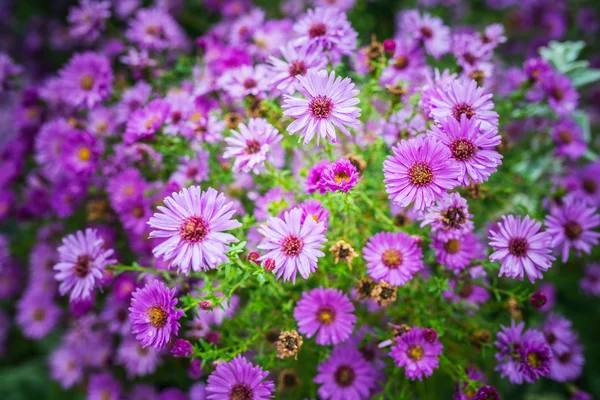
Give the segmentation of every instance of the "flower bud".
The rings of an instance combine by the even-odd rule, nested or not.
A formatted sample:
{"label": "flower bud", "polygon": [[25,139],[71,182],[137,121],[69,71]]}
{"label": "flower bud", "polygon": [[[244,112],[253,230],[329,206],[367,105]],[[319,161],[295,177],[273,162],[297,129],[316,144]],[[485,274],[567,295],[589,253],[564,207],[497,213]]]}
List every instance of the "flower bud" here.
{"label": "flower bud", "polygon": [[539,310],[540,309],[547,303],[547,296],[542,292],[534,292],[530,297],[530,302],[531,306]]}
{"label": "flower bud", "polygon": [[252,262],[258,265],[258,260],[260,256],[261,255],[257,252],[253,251],[248,254],[248,261]]}
{"label": "flower bud", "polygon": [[383,43],[384,52],[389,55],[393,55],[395,51],[396,47],[396,42],[392,39],[385,39]]}

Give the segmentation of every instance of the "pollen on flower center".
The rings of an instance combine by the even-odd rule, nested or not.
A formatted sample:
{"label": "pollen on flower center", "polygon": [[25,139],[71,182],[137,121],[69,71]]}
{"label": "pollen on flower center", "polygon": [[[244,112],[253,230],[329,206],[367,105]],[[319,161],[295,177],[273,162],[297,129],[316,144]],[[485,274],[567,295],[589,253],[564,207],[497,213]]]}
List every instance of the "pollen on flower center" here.
{"label": "pollen on flower center", "polygon": [[150,25],[146,27],[146,32],[148,35],[155,36],[157,37],[162,35],[162,29],[160,26],[156,25]]}
{"label": "pollen on flower center", "polygon": [[356,377],[355,371],[350,367],[346,365],[340,365],[337,369],[334,375],[335,380],[338,385],[343,387],[347,387],[351,385],[354,381]]}
{"label": "pollen on flower center", "polygon": [[308,31],[310,38],[313,38],[323,36],[327,33],[327,28],[325,24],[323,23],[316,23],[311,26]]}
{"label": "pollen on flower center", "polygon": [[157,328],[161,328],[167,324],[168,315],[161,307],[153,306],[148,309],[146,313],[149,318],[152,325]]}
{"label": "pollen on flower center", "polygon": [[568,239],[572,240],[576,240],[580,238],[581,234],[583,233],[583,229],[579,223],[574,221],[570,221],[565,224],[564,228],[564,232]]}
{"label": "pollen on flower center", "polygon": [[525,238],[514,238],[510,240],[508,247],[509,252],[513,255],[518,257],[522,257],[526,255],[529,248],[529,244]]}
{"label": "pollen on flower center", "polygon": [[80,81],[80,87],[84,90],[91,90],[94,84],[94,77],[88,74],[85,74],[81,76]]}
{"label": "pollen on flower center", "polygon": [[412,360],[414,361],[418,361],[422,359],[424,355],[424,350],[422,346],[418,345],[413,345],[408,348],[407,353],[408,357]]}
{"label": "pollen on flower center", "polygon": [[35,321],[39,322],[44,320],[45,318],[46,312],[45,314],[45,309],[41,308],[36,308],[38,309],[35,309],[32,315],[34,320]]}
{"label": "pollen on flower center", "polygon": [[82,147],[78,152],[78,157],[80,161],[88,161],[91,157],[91,152],[89,148],[85,147]]}
{"label": "pollen on flower center", "polygon": [[323,306],[321,307],[320,307],[317,313],[317,318],[322,324],[329,325],[333,323],[335,319],[335,310],[332,308],[328,306]]}
{"label": "pollen on flower center", "polygon": [[421,187],[430,184],[433,180],[433,173],[430,167],[426,164],[422,162],[417,162],[411,166],[408,173],[411,183],[415,186]]}
{"label": "pollen on flower center", "polygon": [[537,352],[531,352],[527,354],[527,360],[528,364],[534,368],[537,368],[541,366],[542,362],[542,360],[540,356]]}
{"label": "pollen on flower center", "polygon": [[550,92],[552,98],[556,99],[555,100],[559,101],[563,100],[563,99],[565,95],[563,90],[557,87],[554,87]]}
{"label": "pollen on flower center", "polygon": [[456,254],[460,249],[460,243],[458,240],[454,239],[449,239],[444,245],[444,250],[450,254]]}
{"label": "pollen on flower center", "polygon": [[235,385],[234,385],[231,391],[230,399],[233,400],[252,400],[253,398],[253,393],[251,389],[248,385],[242,384],[237,384]]}
{"label": "pollen on flower center", "polygon": [[300,254],[303,248],[303,243],[301,239],[296,236],[291,235],[282,240],[281,244],[283,253],[289,256],[296,256]]}
{"label": "pollen on flower center", "polygon": [[343,182],[348,182],[349,178],[348,174],[346,172],[342,171],[338,172],[336,172],[334,176],[335,181],[337,184],[341,184]]}
{"label": "pollen on flower center", "polygon": [[458,139],[453,141],[450,147],[454,158],[460,161],[464,161],[468,160],[473,157],[476,151],[475,145],[470,141],[466,139]]}
{"label": "pollen on flower center", "polygon": [[85,277],[89,274],[90,270],[90,264],[91,260],[89,256],[87,254],[83,255],[79,255],[75,264],[75,273],[77,276],[82,278]]}
{"label": "pollen on flower center", "polygon": [[409,60],[406,56],[400,55],[394,59],[394,67],[398,70],[402,70],[408,67],[409,61]]}
{"label": "pollen on flower center", "polygon": [[382,257],[382,261],[385,266],[392,269],[399,267],[403,261],[403,257],[402,253],[398,250],[394,249],[388,249],[383,253]]}
{"label": "pollen on flower center", "polygon": [[307,68],[304,62],[296,60],[297,61],[292,61],[291,64],[288,69],[290,76],[294,76],[300,75],[304,76],[307,70]]}
{"label": "pollen on flower center", "polygon": [[470,119],[477,114],[476,113],[474,109],[469,105],[465,104],[460,104],[462,105],[458,105],[454,106],[453,110],[453,114],[456,120],[460,121],[462,115],[464,114],[469,119]]}
{"label": "pollen on flower center", "polygon": [[445,227],[449,229],[457,229],[466,222],[466,218],[463,207],[451,207],[441,212],[441,219]]}
{"label": "pollen on flower center", "polygon": [[332,100],[326,96],[318,95],[312,99],[309,104],[309,109],[311,113],[315,118],[322,119],[329,118],[332,112],[334,106]]}
{"label": "pollen on flower center", "polygon": [[180,235],[183,240],[194,243],[197,242],[201,242],[206,236],[208,232],[208,225],[202,217],[196,216],[191,216],[184,220],[180,227]]}
{"label": "pollen on flower center", "polygon": [[559,139],[564,143],[567,144],[569,144],[573,142],[573,138],[572,134],[568,131],[560,131],[558,134]]}
{"label": "pollen on flower center", "polygon": [[254,154],[259,152],[261,148],[261,143],[256,140],[250,140],[246,141],[246,154]]}
{"label": "pollen on flower center", "polygon": [[244,80],[243,85],[245,89],[251,89],[256,87],[257,85],[257,81],[252,78],[248,78]]}

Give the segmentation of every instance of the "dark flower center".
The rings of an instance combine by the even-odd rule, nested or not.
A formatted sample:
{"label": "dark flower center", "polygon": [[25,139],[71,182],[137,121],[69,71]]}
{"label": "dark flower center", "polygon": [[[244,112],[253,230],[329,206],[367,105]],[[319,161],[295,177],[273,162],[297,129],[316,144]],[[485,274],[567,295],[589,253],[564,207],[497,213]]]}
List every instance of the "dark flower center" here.
{"label": "dark flower center", "polygon": [[311,113],[314,117],[318,119],[322,119],[329,118],[332,112],[334,105],[331,99],[326,96],[318,95],[312,99],[309,104],[309,109]]}
{"label": "dark flower center", "polygon": [[407,356],[412,360],[416,362],[422,359],[424,355],[424,350],[422,346],[418,345],[413,345],[408,348],[407,352]]}
{"label": "dark flower center", "polygon": [[35,309],[32,315],[34,321],[39,322],[43,321],[45,318],[46,314],[45,309],[41,308],[36,308],[38,309]]}
{"label": "dark flower center", "polygon": [[176,124],[180,121],[182,117],[181,112],[177,111],[175,111],[171,116],[172,121],[175,125]]}
{"label": "dark flower center", "polygon": [[445,228],[452,229],[457,229],[466,222],[466,218],[463,207],[451,207],[441,212],[441,218]]}
{"label": "dark flower center", "polygon": [[558,357],[560,362],[564,364],[568,363],[571,359],[572,355],[570,352],[567,352],[562,354]]}
{"label": "dark flower center", "polygon": [[551,345],[555,343],[557,339],[556,335],[554,333],[550,332],[545,335],[545,336],[548,343],[549,344]]}
{"label": "dark flower center", "polygon": [[527,354],[527,362],[532,368],[536,369],[540,367],[543,363],[543,357],[537,352],[531,352]]}
{"label": "dark flower center", "polygon": [[320,307],[317,313],[317,318],[321,324],[329,325],[333,323],[335,319],[336,314],[334,309],[328,306],[323,306],[321,307]]}
{"label": "dark flower center", "polygon": [[468,52],[464,54],[463,57],[467,63],[471,64],[472,65],[476,63],[477,59],[474,55],[469,52]]}
{"label": "dark flower center", "polygon": [[199,171],[199,169],[195,167],[188,167],[186,171],[186,176],[191,179],[197,175]]}
{"label": "dark flower center", "polygon": [[474,115],[475,117],[476,113],[474,109],[469,105],[465,104],[462,104],[454,106],[453,110],[453,114],[456,120],[460,121],[462,114],[466,115],[468,119],[471,119]]}
{"label": "dark flower center", "polygon": [[403,70],[408,67],[409,63],[409,59],[405,56],[404,55],[400,55],[395,58],[394,67],[398,70]]}
{"label": "dark flower center", "polygon": [[476,394],[476,399],[479,400],[499,400],[500,398],[498,393],[496,389],[490,386],[484,386],[479,389]]}
{"label": "dark flower center", "polygon": [[290,235],[284,239],[281,244],[283,253],[289,256],[296,256],[300,254],[303,248],[303,243],[301,239],[294,235]]}
{"label": "dark flower center", "polygon": [[334,178],[335,182],[338,184],[344,183],[348,182],[349,178],[350,178],[348,174],[344,171],[340,171],[335,173]]}
{"label": "dark flower center", "polygon": [[588,178],[587,178],[582,181],[582,186],[585,192],[589,194],[595,194],[597,190],[597,184],[595,180]]}
{"label": "dark flower center", "polygon": [[292,371],[287,370],[289,371],[283,371],[281,380],[283,383],[283,387],[286,388],[292,388],[298,385],[299,383],[298,376]]}
{"label": "dark flower center", "polygon": [[430,27],[424,26],[423,25],[420,29],[420,32],[423,37],[429,39],[433,37],[433,31]]}
{"label": "dark flower center", "polygon": [[203,241],[208,233],[208,225],[202,217],[196,216],[192,216],[185,219],[180,227],[180,235],[183,240],[194,243]]}
{"label": "dark flower center", "polygon": [[157,328],[161,328],[167,323],[168,315],[162,307],[157,306],[153,306],[148,309],[146,313],[149,318],[152,325]]}
{"label": "dark flower center", "polygon": [[551,89],[550,93],[551,97],[557,101],[561,101],[564,98],[565,94],[563,90],[557,87],[555,87]]}
{"label": "dark flower center", "polygon": [[464,161],[468,160],[473,157],[476,151],[476,147],[470,140],[464,139],[458,139],[453,141],[450,147],[454,158],[460,161]]}
{"label": "dark flower center", "polygon": [[382,261],[385,266],[391,269],[395,269],[401,265],[403,260],[403,255],[399,250],[393,249],[388,249],[383,253],[382,257]]}
{"label": "dark flower center", "polygon": [[246,141],[246,154],[254,154],[259,152],[261,148],[261,143],[256,140],[250,140]]}
{"label": "dark flower center", "polygon": [[296,77],[294,76],[300,75],[304,76],[307,70],[307,68],[304,62],[303,61],[299,61],[295,60],[297,61],[292,61],[288,69],[290,76]]}
{"label": "dark flower center", "polygon": [[232,389],[230,396],[230,400],[252,400],[253,398],[253,393],[251,389],[248,385],[244,384],[235,384]]}
{"label": "dark flower center", "polygon": [[89,274],[90,270],[90,265],[91,261],[90,257],[86,254],[86,255],[79,255],[75,264],[75,275],[82,278],[85,277]]}
{"label": "dark flower center", "polygon": [[580,238],[581,234],[583,233],[583,229],[579,223],[574,221],[570,221],[565,224],[564,228],[564,232],[568,239],[572,240],[576,240]]}
{"label": "dark flower center", "polygon": [[573,138],[572,134],[568,131],[560,131],[558,134],[559,139],[564,143],[567,144],[569,144],[573,142]]}
{"label": "dark flower center", "polygon": [[251,89],[256,87],[257,85],[257,81],[252,78],[248,78],[244,80],[243,85],[245,89]]}
{"label": "dark flower center", "polygon": [[526,255],[529,248],[529,244],[525,238],[514,238],[510,240],[508,247],[509,253],[513,255],[518,257],[522,257]]}
{"label": "dark flower center", "polygon": [[316,23],[311,26],[308,31],[310,39],[311,38],[320,37],[325,35],[327,32],[327,28],[325,24],[323,23]]}
{"label": "dark flower center", "polygon": [[472,294],[474,290],[474,286],[471,283],[465,282],[462,287],[458,294],[460,295],[458,296],[464,299],[464,298],[468,298]]}
{"label": "dark flower center", "polygon": [[143,216],[143,211],[142,207],[137,206],[139,207],[133,207],[132,213],[135,218],[139,218]]}
{"label": "dark flower center", "polygon": [[430,167],[425,163],[421,162],[417,162],[411,166],[408,173],[411,183],[415,186],[420,187],[425,186],[429,184],[433,181],[433,173]]}
{"label": "dark flower center", "polygon": [[460,243],[458,240],[454,239],[450,239],[444,244],[444,248],[447,253],[452,254],[456,254],[460,249]]}
{"label": "dark flower center", "polygon": [[337,384],[342,387],[347,387],[351,385],[354,381],[356,377],[355,371],[349,366],[345,365],[340,365],[337,369],[334,376]]}
{"label": "dark flower center", "polygon": [[85,74],[81,76],[80,81],[80,85],[81,89],[88,91],[91,90],[94,84],[94,78],[91,74]]}

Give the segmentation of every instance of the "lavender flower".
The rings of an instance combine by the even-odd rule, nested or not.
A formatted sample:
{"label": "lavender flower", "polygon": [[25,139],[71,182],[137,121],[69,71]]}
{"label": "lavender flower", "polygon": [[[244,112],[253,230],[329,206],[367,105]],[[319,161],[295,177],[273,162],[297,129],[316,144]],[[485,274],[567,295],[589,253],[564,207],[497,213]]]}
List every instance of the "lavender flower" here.
{"label": "lavender flower", "polygon": [[319,184],[329,192],[341,191],[346,193],[354,187],[358,181],[358,173],[355,166],[348,160],[344,158],[340,158],[334,162],[329,164],[323,171],[321,175]]}
{"label": "lavender flower", "polygon": [[324,69],[327,64],[327,62],[322,55],[320,49],[313,49],[308,46],[303,46],[297,47],[291,44],[280,49],[283,60],[273,56],[269,57],[270,70],[271,74],[271,87],[279,93],[291,95],[295,92],[294,85],[296,81],[296,75],[305,76],[308,70],[312,70],[319,71]]}
{"label": "lavender flower", "polygon": [[92,42],[96,40],[105,27],[105,22],[110,16],[110,2],[106,1],[84,0],[80,0],[79,7],[73,7],[69,10],[68,21],[71,25],[69,33],[74,38],[83,40],[88,42]]}
{"label": "lavender flower", "polygon": [[63,100],[71,106],[81,108],[92,108],[107,98],[112,92],[113,75],[110,62],[106,57],[92,52],[88,52],[80,54],[76,54],[71,58],[66,66],[59,73],[60,77],[61,93],[64,95]]}
{"label": "lavender flower", "polygon": [[433,370],[438,368],[439,364],[438,357],[442,353],[443,345],[436,339],[432,341],[427,341],[424,335],[424,330],[418,327],[412,327],[409,331],[396,338],[396,343],[392,348],[390,354],[397,366],[404,367],[406,376],[412,380],[418,379],[421,381],[424,376],[427,377],[433,375]]}
{"label": "lavender flower", "polygon": [[270,153],[273,145],[281,141],[282,137],[276,129],[264,119],[252,118],[247,125],[240,123],[237,128],[239,131],[231,130],[233,137],[225,138],[225,142],[229,145],[222,156],[226,159],[231,158],[236,158],[233,167],[233,171],[237,172],[241,171],[246,173],[252,172],[259,174],[265,162],[272,157]]}
{"label": "lavender flower", "polygon": [[206,391],[208,400],[252,399],[259,400],[264,400],[273,398],[274,386],[273,382],[269,380],[265,381],[268,375],[262,368],[255,366],[249,362],[243,357],[239,355],[231,361],[220,363],[212,374],[208,377]]}

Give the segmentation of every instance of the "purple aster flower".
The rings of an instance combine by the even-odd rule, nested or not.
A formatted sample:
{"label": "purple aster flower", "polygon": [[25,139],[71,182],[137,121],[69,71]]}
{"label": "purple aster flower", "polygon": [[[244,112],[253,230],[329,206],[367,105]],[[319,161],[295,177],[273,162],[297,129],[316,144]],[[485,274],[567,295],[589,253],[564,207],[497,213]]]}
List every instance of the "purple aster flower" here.
{"label": "purple aster flower", "polygon": [[262,261],[271,258],[275,261],[275,270],[278,279],[282,277],[285,282],[291,279],[294,283],[298,272],[305,280],[317,269],[317,260],[325,255],[320,249],[327,240],[324,234],[325,230],[324,224],[308,217],[301,223],[303,212],[300,208],[294,208],[284,213],[283,218],[275,217],[268,219],[267,224],[260,227],[259,232],[265,237],[258,247],[266,252],[258,259]]}
{"label": "purple aster flower", "polygon": [[87,400],[119,400],[121,397],[121,390],[119,382],[109,373],[103,373],[101,374],[93,374],[90,378],[87,390]]}
{"label": "purple aster flower", "polygon": [[328,160],[323,159],[314,164],[309,170],[305,181],[305,185],[307,194],[311,194],[317,191],[321,194],[324,194],[326,190],[324,186],[321,182],[323,173],[325,169],[332,163]]}
{"label": "purple aster flower", "polygon": [[115,114],[113,109],[99,106],[89,111],[87,117],[86,130],[91,133],[96,137],[104,137],[115,136],[117,125],[115,118]]}
{"label": "purple aster flower", "polygon": [[69,140],[69,138],[77,135],[77,131],[65,119],[57,119],[46,123],[41,127],[35,141],[35,157],[36,161],[42,168],[42,174],[51,181],[55,181],[62,177],[65,167],[65,163],[62,157],[64,147]]}
{"label": "purple aster flower", "polygon": [[500,400],[500,396],[498,392],[494,387],[487,385],[485,385],[478,389],[478,390],[473,398],[473,400]]}
{"label": "purple aster flower", "polygon": [[303,224],[307,218],[311,218],[317,223],[323,223],[324,227],[327,228],[329,221],[330,211],[322,206],[322,203],[318,200],[311,199],[299,204],[298,207],[302,210],[302,214],[300,223]]}
{"label": "purple aster flower", "polygon": [[138,383],[133,386],[130,391],[128,395],[128,400],[158,400],[158,394],[156,388],[151,385]]}
{"label": "purple aster flower", "polygon": [[294,310],[294,317],[298,324],[299,332],[309,338],[317,334],[316,339],[316,343],[322,345],[336,345],[348,339],[352,333],[357,317],[353,314],[354,306],[346,294],[339,290],[335,289],[326,289],[321,287],[313,289],[309,292],[304,292],[301,299],[298,302]]}
{"label": "purple aster flower", "polygon": [[189,400],[205,400],[206,398],[206,386],[205,384],[201,382],[197,382],[191,386],[189,393]]}
{"label": "purple aster flower", "polygon": [[66,66],[59,72],[60,78],[60,84],[62,88],[63,100],[71,106],[81,108],[92,108],[109,97],[112,92],[113,75],[109,59],[102,55],[92,52],[88,52],[80,54],[76,54],[71,58]]}
{"label": "purple aster flower", "polygon": [[212,374],[208,377],[206,391],[208,400],[219,400],[242,399],[264,400],[273,398],[274,388],[274,383],[269,380],[264,381],[268,375],[262,368],[255,366],[249,362],[242,356],[238,355],[232,361],[220,363]]}
{"label": "purple aster flower", "polygon": [[524,69],[525,73],[530,80],[534,82],[539,81],[542,77],[547,76],[548,73],[552,73],[553,69],[549,62],[543,59],[544,58],[531,58],[525,61],[524,65]]}
{"label": "purple aster flower", "polygon": [[168,105],[168,111],[166,112],[164,133],[170,135],[176,135],[183,132],[186,128],[186,122],[195,110],[194,97],[185,91],[179,91],[181,92],[170,93],[164,98],[164,102]]}
{"label": "purple aster flower", "polygon": [[439,364],[438,357],[442,352],[443,346],[437,339],[432,342],[426,340],[424,334],[424,330],[418,327],[412,327],[409,331],[396,338],[396,343],[392,348],[390,354],[397,366],[405,368],[405,373],[408,378],[414,381],[416,379],[422,380],[423,376],[427,377],[433,375],[433,370],[438,368]]}
{"label": "purple aster flower", "polygon": [[540,78],[541,85],[547,97],[548,102],[551,108],[559,115],[565,115],[574,111],[578,103],[578,94],[571,81],[568,77],[558,72],[553,71]]}
{"label": "purple aster flower", "polygon": [[478,310],[480,305],[488,301],[490,297],[490,293],[485,289],[476,283],[475,280],[481,278],[484,283],[488,284],[486,277],[486,273],[482,266],[475,266],[468,269],[468,273],[466,275],[466,279],[450,279],[448,285],[451,290],[443,292],[444,298],[453,302],[464,302],[468,311],[471,312]]}
{"label": "purple aster flower", "polygon": [[106,329],[111,333],[118,333],[124,336],[128,335],[131,331],[131,325],[128,316],[127,304],[119,299],[117,299],[114,293],[106,299],[104,307],[102,311],[99,315],[99,319],[106,324]]}
{"label": "purple aster flower", "polygon": [[309,69],[317,71],[323,70],[326,66],[327,62],[320,49],[313,49],[308,46],[297,47],[291,44],[280,49],[283,60],[273,56],[269,57],[271,77],[271,87],[279,93],[291,95],[296,91],[294,85],[297,75],[304,76]]}
{"label": "purple aster flower", "polygon": [[556,145],[555,154],[559,156],[566,156],[573,160],[576,160],[585,154],[587,150],[587,146],[583,134],[583,128],[574,120],[564,118],[552,127],[552,137],[554,140]]}
{"label": "purple aster flower", "polygon": [[101,282],[106,266],[115,263],[115,259],[111,258],[114,250],[105,248],[105,240],[99,237],[96,230],[87,228],[85,231],[78,231],[74,234],[69,235],[62,239],[62,244],[58,249],[59,257],[59,261],[53,268],[58,271],[55,276],[56,280],[60,282],[59,291],[62,296],[70,292],[70,301],[84,300],[90,297],[95,286]]}
{"label": "purple aster flower", "polygon": [[208,180],[210,170],[209,159],[209,153],[203,149],[199,149],[199,151],[195,152],[195,158],[191,159],[187,156],[180,159],[180,163],[176,170],[171,177],[169,181],[176,182],[181,187],[185,187],[191,184],[197,183]]}
{"label": "purple aster flower", "polygon": [[425,132],[427,128],[425,120],[421,114],[415,114],[407,108],[403,108],[390,116],[388,122],[383,127],[381,133],[386,144],[391,147],[399,141],[405,139],[416,136],[417,134]]}
{"label": "purple aster flower", "polygon": [[573,381],[580,377],[582,373],[585,360],[583,353],[582,348],[578,343],[574,342],[567,349],[562,352],[554,352],[550,364],[550,368],[549,377],[554,380],[560,382]]}
{"label": "purple aster flower", "polygon": [[83,379],[84,373],[81,356],[76,350],[68,346],[61,346],[52,352],[49,357],[50,376],[60,384],[62,388],[67,389],[79,382]]}
{"label": "purple aster flower", "polygon": [[61,308],[57,306],[47,294],[43,293],[38,294],[34,291],[29,291],[21,298],[17,304],[17,308],[16,323],[20,326],[24,336],[30,339],[37,340],[41,339],[48,335],[55,327],[62,313]]}
{"label": "purple aster flower", "polygon": [[71,37],[89,42],[94,42],[105,28],[105,22],[110,16],[110,2],[106,1],[84,0],[80,0],[79,6],[74,6],[69,9],[68,21],[71,26],[69,33]]}
{"label": "purple aster flower", "polygon": [[502,156],[494,149],[501,143],[501,138],[496,128],[481,129],[481,124],[473,119],[469,119],[463,113],[458,121],[453,117],[446,117],[441,120],[438,125],[432,125],[430,135],[448,147],[455,162],[461,170],[459,180],[463,186],[468,186],[471,182],[478,183],[485,182],[501,163]]}
{"label": "purple aster flower", "polygon": [[577,334],[572,330],[572,322],[556,314],[552,313],[548,315],[546,320],[542,327],[542,331],[548,344],[553,352],[561,354],[569,350],[572,344],[577,341]]}
{"label": "purple aster flower", "polygon": [[225,142],[229,145],[226,149],[223,155],[224,159],[235,158],[232,172],[237,172],[241,171],[246,173],[253,172],[259,174],[266,160],[271,159],[271,150],[273,145],[281,141],[282,137],[276,129],[264,119],[260,118],[251,118],[247,125],[240,123],[236,130],[231,130],[232,137],[225,138]]}
{"label": "purple aster flower", "polygon": [[497,46],[502,43],[504,43],[508,40],[506,39],[504,26],[501,24],[491,24],[486,27],[481,35],[481,41],[486,44],[493,48]]}
{"label": "purple aster flower", "polygon": [[380,232],[371,237],[366,244],[362,251],[364,259],[367,261],[366,268],[370,277],[377,281],[384,281],[394,286],[402,286],[407,282],[412,279],[413,275],[423,268],[423,256],[421,248],[417,245],[410,235],[403,232]]}
{"label": "purple aster flower", "polygon": [[296,76],[296,89],[306,98],[302,99],[285,94],[282,106],[284,116],[296,119],[286,129],[291,135],[300,132],[299,142],[303,137],[305,146],[317,134],[317,142],[328,137],[332,143],[336,143],[336,128],[346,135],[350,135],[347,127],[359,129],[360,108],[354,106],[360,102],[357,96],[359,92],[349,78],[336,77],[334,70],[328,74],[326,70],[318,71],[310,70],[303,76]]}
{"label": "purple aster flower", "polygon": [[442,20],[437,17],[433,17],[425,12],[422,16],[418,10],[408,10],[400,14],[397,23],[402,32],[423,43],[427,52],[436,58],[436,59],[450,51],[451,41],[450,28],[444,25]]}
{"label": "purple aster flower", "polygon": [[239,241],[233,236],[222,231],[238,228],[241,224],[236,220],[231,219],[235,211],[232,208],[232,203],[227,203],[224,195],[211,187],[204,193],[199,186],[191,186],[169,196],[164,199],[165,207],[159,206],[159,211],[152,216],[148,222],[149,226],[155,229],[150,234],[150,238],[160,238],[166,240],[153,249],[154,257],[161,258],[172,266],[177,266],[179,272],[187,275],[191,268],[195,271],[214,269],[220,264],[228,261],[227,254],[227,244]]}
{"label": "purple aster flower", "polygon": [[383,169],[387,192],[391,201],[402,207],[409,206],[412,202],[414,211],[423,211],[444,195],[446,191],[458,186],[459,167],[453,162],[449,149],[429,136],[420,135],[408,140],[403,140],[393,148],[394,155],[389,157],[383,164]]}
{"label": "purple aster flower", "polygon": [[61,156],[67,170],[83,176],[90,176],[94,171],[102,151],[102,148],[94,136],[87,132],[78,131],[74,131],[64,143]]}
{"label": "purple aster flower", "polygon": [[334,162],[330,163],[323,171],[320,178],[320,185],[326,189],[329,192],[341,191],[346,193],[354,187],[358,181],[358,173],[355,166],[346,158],[339,158]]}
{"label": "purple aster flower", "polygon": [[522,220],[520,216],[507,215],[502,217],[503,221],[498,223],[497,229],[489,231],[490,246],[496,250],[490,257],[490,261],[503,261],[499,272],[499,276],[505,275],[510,278],[523,280],[524,272],[532,283],[542,278],[542,271],[546,271],[550,268],[554,258],[551,254],[551,234],[541,231],[542,224],[526,215]]}
{"label": "purple aster flower", "polygon": [[353,399],[358,400],[370,398],[371,391],[375,388],[376,382],[376,370],[364,357],[353,343],[346,343],[334,348],[330,354],[328,359],[319,365],[317,373],[314,379],[315,383],[320,384],[318,392],[320,398],[326,400],[331,399],[335,400],[348,399]]}
{"label": "purple aster flower", "polygon": [[158,398],[158,400],[188,400],[188,398],[186,394],[180,389],[176,388],[165,388],[160,394]]}
{"label": "purple aster flower", "polygon": [[143,347],[133,336],[129,335],[123,339],[117,351],[117,355],[116,360],[118,364],[123,365],[129,378],[147,375],[154,373],[160,363],[160,356],[158,351],[151,347]]}
{"label": "purple aster flower", "polygon": [[175,339],[172,347],[170,351],[173,356],[181,358],[182,357],[188,357],[192,355],[194,351],[192,346],[190,342],[184,339]]}
{"label": "purple aster flower", "polygon": [[240,99],[250,95],[260,98],[264,98],[269,86],[270,80],[269,71],[266,65],[261,64],[254,67],[246,65],[241,66],[238,68],[227,70],[218,80],[218,85],[222,88],[224,92],[228,94],[235,99]]}
{"label": "purple aster flower", "polygon": [[160,51],[170,49],[180,49],[186,47],[187,40],[184,32],[171,15],[167,12],[158,8],[153,8],[149,9],[140,9],[130,21],[129,26],[125,34],[128,40],[147,50]]}
{"label": "purple aster flower", "polygon": [[135,85],[124,91],[120,102],[115,107],[118,123],[126,123],[130,115],[148,101],[152,92],[152,87],[147,83],[143,81],[138,81]]}
{"label": "purple aster flower", "polygon": [[449,195],[442,198],[434,205],[428,209],[421,223],[421,228],[427,225],[431,225],[431,230],[439,239],[444,240],[452,238],[457,238],[469,232],[473,232],[474,225],[470,218],[474,217],[469,213],[467,201],[457,193],[450,193]]}
{"label": "purple aster flower", "polygon": [[452,51],[457,59],[457,64],[467,70],[473,70],[490,61],[492,56],[492,47],[483,42],[478,34],[472,33],[455,33],[452,39]]}
{"label": "purple aster flower", "polygon": [[520,346],[517,351],[520,357],[519,362],[519,370],[523,375],[526,382],[533,383],[542,376],[546,377],[550,371],[550,361],[552,357],[550,348],[547,344],[543,334],[535,330],[529,329],[521,338]]}
{"label": "purple aster flower", "polygon": [[178,301],[175,297],[176,289],[170,289],[162,282],[157,279],[145,285],[143,288],[139,288],[132,294],[131,307],[129,308],[132,327],[132,332],[141,343],[144,348],[150,346],[160,350],[171,340],[171,335],[176,336],[179,330],[180,325],[178,321],[184,314],[183,310],[174,309]]}
{"label": "purple aster flower", "polygon": [[[498,127],[498,113],[493,111],[494,105],[491,99],[493,95],[485,92],[483,88],[477,86],[477,82],[471,79],[465,80],[460,80],[456,79],[447,84],[437,88],[429,100],[431,107],[430,116],[439,122],[448,117],[454,117],[456,121],[460,121],[463,114],[470,120],[475,119],[481,122],[481,129],[486,130]],[[492,139],[491,137],[484,143],[488,144]]]}
{"label": "purple aster flower", "polygon": [[162,126],[167,116],[169,106],[163,99],[156,99],[148,104],[144,107],[139,109],[132,113],[131,117],[128,119],[123,139],[125,143],[130,144],[139,140],[152,139],[154,135]]}
{"label": "purple aster flower", "polygon": [[297,46],[308,46],[312,49],[319,48],[323,49],[329,57],[333,63],[340,62],[342,55],[351,55],[356,50],[358,34],[353,28],[345,13],[335,8],[330,7],[324,8],[320,7],[315,9],[310,9],[294,24],[293,29],[297,38],[292,43]]}
{"label": "purple aster flower", "polygon": [[584,277],[580,280],[580,286],[583,291],[589,295],[600,296],[600,264],[590,264],[585,266],[585,273]]}
{"label": "purple aster flower", "polygon": [[380,83],[395,86],[401,81],[408,81],[421,80],[423,77],[423,69],[426,60],[423,52],[418,46],[418,42],[411,38],[402,37],[395,39],[395,50],[389,61],[389,65],[382,72],[380,78]]}
{"label": "purple aster flower", "polygon": [[546,219],[547,232],[552,236],[552,246],[557,249],[562,253],[562,263],[566,262],[569,257],[569,252],[571,248],[575,249],[578,256],[583,252],[589,254],[593,246],[597,244],[600,237],[600,233],[592,231],[600,225],[600,216],[597,212],[597,208],[586,205],[584,201],[569,196],[563,200],[563,206],[553,206],[549,214]]}
{"label": "purple aster flower", "polygon": [[5,89],[9,89],[11,83],[10,81],[22,72],[22,67],[15,63],[6,53],[0,52],[0,93],[3,93]]}
{"label": "purple aster flower", "polygon": [[465,269],[471,262],[474,258],[478,258],[482,256],[482,247],[476,235],[470,232],[468,232],[456,238],[443,239],[436,234],[433,237],[431,246],[435,253],[438,262],[457,273]]}
{"label": "purple aster flower", "polygon": [[294,199],[295,197],[293,192],[283,192],[282,187],[277,187],[270,189],[262,196],[255,199],[255,208],[254,213],[257,221],[264,221],[275,215],[280,215],[282,211],[293,207],[295,203]]}
{"label": "purple aster flower", "polygon": [[515,326],[515,321],[512,321],[510,329],[501,325],[501,331],[497,333],[497,340],[494,344],[499,349],[495,356],[498,362],[496,370],[501,372],[501,377],[508,377],[512,384],[522,384],[524,379],[524,374],[520,371],[518,361],[518,351],[521,347],[524,325],[523,321]]}
{"label": "purple aster flower", "polygon": [[584,200],[588,205],[597,207],[600,206],[600,160],[583,166],[584,167],[573,170],[565,180],[565,185],[568,191],[573,197]]}
{"label": "purple aster flower", "polygon": [[15,195],[12,191],[0,189],[0,222],[7,218],[15,202]]}

